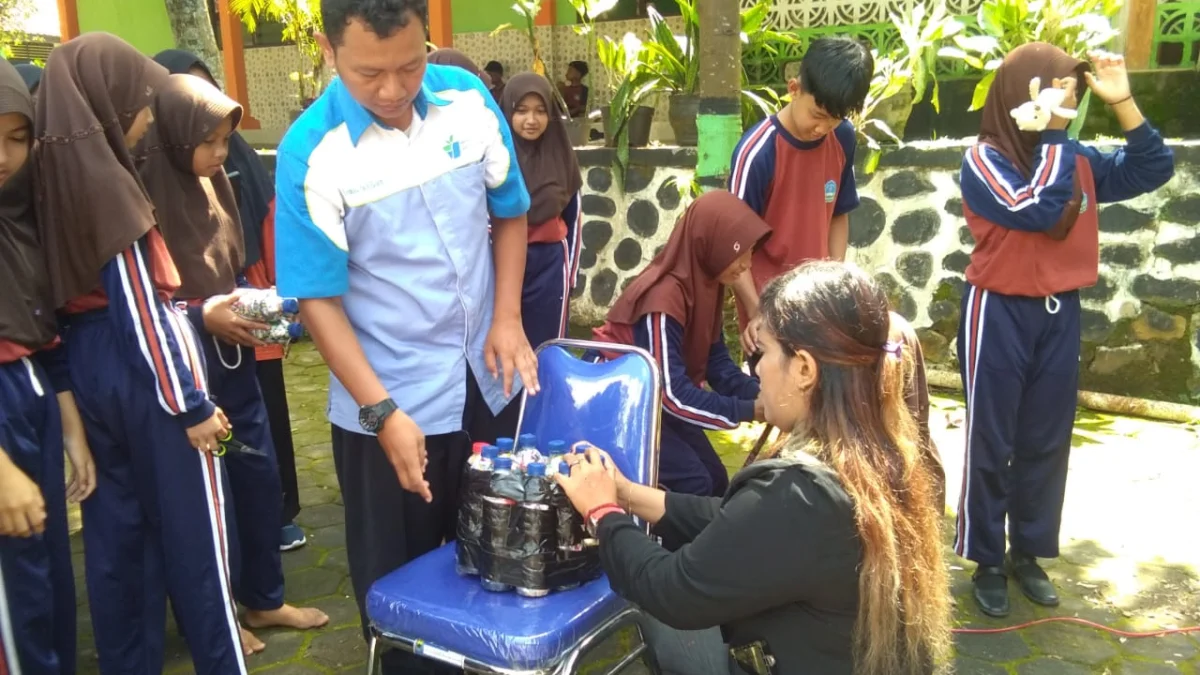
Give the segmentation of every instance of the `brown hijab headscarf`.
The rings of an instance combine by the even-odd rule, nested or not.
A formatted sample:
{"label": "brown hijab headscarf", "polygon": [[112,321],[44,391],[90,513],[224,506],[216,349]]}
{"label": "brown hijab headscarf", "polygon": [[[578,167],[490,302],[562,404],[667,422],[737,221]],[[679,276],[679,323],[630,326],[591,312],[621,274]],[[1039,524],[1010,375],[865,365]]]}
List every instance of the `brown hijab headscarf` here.
{"label": "brown hijab headscarf", "polygon": [[759,245],[770,233],[770,227],[742,201],[727,191],[711,191],[697,198],[688,208],[672,231],[665,247],[623,292],[608,313],[606,324],[595,331],[596,338],[603,341],[631,344],[633,324],[649,313],[664,312],[684,327],[684,359],[688,377],[698,385],[704,382],[710,349],[721,334],[723,287],[717,279],[739,256]]}
{"label": "brown hijab headscarf", "polygon": [[188,299],[202,299],[232,291],[243,265],[244,247],[238,207],[232,186],[223,168],[209,179],[193,174],[193,154],[227,117],[232,119],[235,131],[242,117],[242,107],[204,79],[190,75],[171,75],[154,102],[155,127],[145,140],[145,157],[140,166],[142,179],[154,205],[160,229],[182,281],[177,297]]}
{"label": "brown hijab headscarf", "polygon": [[[0,340],[10,341],[35,351],[47,345],[55,338],[55,315],[34,213],[33,160],[31,156],[18,171],[0,184],[0,297]],[[7,61],[0,58],[0,115],[15,113],[24,117],[30,126],[29,135],[32,147],[34,109],[33,100],[20,73]]]}
{"label": "brown hijab headscarf", "polygon": [[90,33],[71,40],[51,52],[38,93],[35,119],[38,214],[56,306],[96,289],[102,267],[155,226],[154,212],[123,137],[140,111],[150,105],[157,90],[166,82],[168,71],[115,36],[105,33]]}
{"label": "brown hijab headscarf", "polygon": [[506,84],[499,104],[506,120],[512,125],[513,115],[519,103],[526,95],[536,94],[543,100],[549,115],[548,127],[537,141],[528,141],[514,131],[513,138],[518,160],[531,200],[528,222],[532,228],[560,216],[572,198],[582,188],[582,177],[577,158],[550,83],[545,77],[532,73],[521,73],[511,78]]}
{"label": "brown hijab headscarf", "polygon": [[440,48],[427,55],[427,61],[434,64],[458,67],[482,78],[483,80],[482,70],[464,53],[456,49],[450,48]]}
{"label": "brown hijab headscarf", "polygon": [[[1076,77],[1076,96],[1082,96],[1087,86],[1082,75],[1090,69],[1087,63],[1071,56],[1061,49],[1047,43],[1036,42],[1023,45],[1011,51],[997,71],[982,111],[983,119],[978,139],[1001,153],[1028,179],[1032,176],[1034,152],[1040,141],[1040,133],[1020,131],[1010,112],[1030,99],[1030,83],[1033,77],[1040,77],[1042,88],[1049,87],[1055,78]],[[1077,218],[1082,201],[1082,190],[1076,176],[1073,196],[1057,224],[1045,234],[1055,239],[1064,239]]]}

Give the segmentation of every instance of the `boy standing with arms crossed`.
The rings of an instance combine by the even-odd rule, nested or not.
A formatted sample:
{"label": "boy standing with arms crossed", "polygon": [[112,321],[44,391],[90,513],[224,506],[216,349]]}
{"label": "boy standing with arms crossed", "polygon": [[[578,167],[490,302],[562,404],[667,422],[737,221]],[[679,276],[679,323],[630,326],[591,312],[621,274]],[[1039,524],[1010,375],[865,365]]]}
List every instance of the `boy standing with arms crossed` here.
{"label": "boy standing with arms crossed", "polygon": [[758,313],[758,294],[768,281],[803,262],[816,259],[844,260],[848,242],[848,213],[859,205],[853,170],[856,131],[847,117],[861,110],[873,76],[875,61],[867,48],[848,38],[833,37],[814,40],[803,58],[798,76],[787,82],[791,101],[781,110],[748,130],[735,149],[731,164],[730,191],[744,201],[772,227],[772,235],[754,252],[751,269],[743,274],[733,286],[737,302],[743,346],[747,354],[757,351],[755,318]]}

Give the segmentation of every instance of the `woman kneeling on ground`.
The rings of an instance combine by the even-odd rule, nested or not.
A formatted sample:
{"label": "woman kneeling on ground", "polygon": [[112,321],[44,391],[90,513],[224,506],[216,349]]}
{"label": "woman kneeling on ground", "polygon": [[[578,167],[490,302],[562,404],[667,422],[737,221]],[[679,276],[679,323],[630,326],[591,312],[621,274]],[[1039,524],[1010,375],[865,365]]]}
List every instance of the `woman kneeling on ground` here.
{"label": "woman kneeling on ground", "polygon": [[[948,582],[941,554],[937,481],[923,455],[916,423],[904,399],[912,365],[910,351],[890,338],[890,317],[885,294],[864,272],[843,263],[814,261],[770,282],[761,298],[761,343],[764,354],[757,368],[767,422],[791,433],[787,443],[735,476],[725,497],[713,498],[666,492],[629,482],[598,449],[571,456],[572,475],[559,478],[563,488],[599,539],[602,564],[615,591],[673,630],[652,624],[650,639],[664,671],[697,675],[744,672],[729,662],[723,642],[745,672],[887,675],[930,674],[947,662],[950,648]],[[688,543],[673,553],[652,542],[631,514]],[[775,664],[769,671],[748,665],[756,659]],[[719,625],[722,633],[687,634]]]}

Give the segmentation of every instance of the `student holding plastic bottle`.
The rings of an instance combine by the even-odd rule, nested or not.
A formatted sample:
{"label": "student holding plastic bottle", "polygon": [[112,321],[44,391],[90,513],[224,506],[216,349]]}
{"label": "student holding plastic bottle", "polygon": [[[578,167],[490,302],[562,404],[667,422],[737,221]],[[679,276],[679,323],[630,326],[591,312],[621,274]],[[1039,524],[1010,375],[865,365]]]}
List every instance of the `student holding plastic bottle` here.
{"label": "student holding plastic bottle", "polygon": [[[16,68],[0,58],[0,290],[0,435],[0,673],[23,673],[31,675],[67,675],[75,672],[76,599],[67,521],[67,502],[80,503],[95,489],[95,467],[63,363],[43,250],[40,246],[34,206],[33,129],[34,103]],[[70,485],[64,490],[64,448],[72,465]]]}
{"label": "student holding plastic bottle", "polygon": [[663,417],[659,474],[660,484],[673,491],[708,496],[723,494],[728,484],[728,473],[703,430],[708,429],[732,429],[744,422],[762,419],[758,382],[736,367],[722,339],[724,289],[748,269],[753,251],[771,233],[767,224],[744,203],[728,192],[712,191],[695,200],[672,231],[665,247],[623,292],[608,313],[606,323],[594,331],[597,340],[643,347],[655,357],[663,374]]}
{"label": "student holding plastic bottle", "polygon": [[[236,200],[223,166],[228,154],[229,140],[241,119],[242,108],[206,80],[190,75],[171,75],[153,105],[157,125],[147,137],[140,172],[156,211],[159,227],[182,281],[174,297],[188,306],[187,313],[201,340],[211,395],[220,402],[230,421],[234,440],[260,453],[229,451],[225,457],[237,526],[233,581],[235,599],[247,608],[245,622],[250,629],[277,626],[305,629],[323,626],[329,618],[319,610],[297,608],[284,603],[284,579],[277,537],[283,501],[267,413],[256,377],[254,348],[264,343],[249,331],[267,329],[268,325],[250,321],[235,313],[237,280],[243,264],[244,247]],[[242,636],[250,651],[261,651],[266,645],[248,632]]]}
{"label": "student holding plastic bottle", "polygon": [[246,675],[239,628],[230,596],[224,461],[213,454],[230,427],[224,414],[208,396],[199,342],[185,315],[172,304],[180,278],[159,232],[153,206],[135,168],[131,151],[153,122],[150,104],[169,76],[166,70],[114,35],[91,32],[64,43],[51,53],[38,94],[35,116],[35,177],[38,194],[38,221],[55,302],[64,312],[64,344],[72,387],[97,468],[97,489],[82,507],[88,594],[101,673],[161,672],[167,595],[185,634],[197,672]]}

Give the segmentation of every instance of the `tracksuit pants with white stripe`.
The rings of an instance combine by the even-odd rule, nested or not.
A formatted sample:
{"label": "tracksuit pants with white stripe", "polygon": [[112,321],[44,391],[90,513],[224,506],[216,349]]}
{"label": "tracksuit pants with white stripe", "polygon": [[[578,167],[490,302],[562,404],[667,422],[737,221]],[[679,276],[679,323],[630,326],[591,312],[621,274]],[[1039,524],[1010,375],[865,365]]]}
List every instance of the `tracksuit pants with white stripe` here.
{"label": "tracksuit pants with white stripe", "polygon": [[0,365],[0,444],[12,462],[40,487],[47,515],[44,533],[26,538],[0,536],[0,673],[11,675],[66,675],[75,673],[76,603],[67,526],[62,427],[55,391],[40,366],[31,358]]}
{"label": "tracksuit pants with white stripe", "polygon": [[230,535],[233,585],[236,600],[248,609],[263,611],[279,609],[284,604],[284,581],[279,546],[279,532],[283,506],[283,496],[277,460],[266,409],[257,378],[257,367],[253,348],[214,343],[213,337],[202,329],[202,320],[197,313],[191,313],[200,325],[196,327],[204,349],[211,398],[228,416],[235,440],[266,453],[267,457],[230,452],[224,457],[229,483],[228,495],[236,515]]}
{"label": "tracksuit pants with white stripe", "polygon": [[531,347],[535,349],[545,341],[565,336],[569,317],[569,297],[572,280],[570,276],[569,245],[566,241],[554,243],[535,243],[528,246],[522,293],[522,315],[523,327]]}
{"label": "tracksuit pants with white stripe", "polygon": [[72,317],[65,339],[72,384],[97,468],[97,489],[83,505],[86,576],[100,672],[104,675],[156,675],[162,672],[167,596],[180,622],[198,675],[234,675],[246,673],[229,579],[228,528],[225,470],[223,460],[192,448],[182,423],[162,409],[152,382],[135,369],[107,310]]}
{"label": "tracksuit pants with white stripe", "polygon": [[1007,296],[966,285],[958,341],[958,354],[966,399],[967,443],[963,484],[958,511],[955,544],[956,553],[981,565],[1000,566],[1004,560],[1006,516],[1010,547],[1038,558],[1053,558],[1059,555],[1059,534],[1078,389],[1080,345],[1080,301],[1078,291],[1045,298]]}

